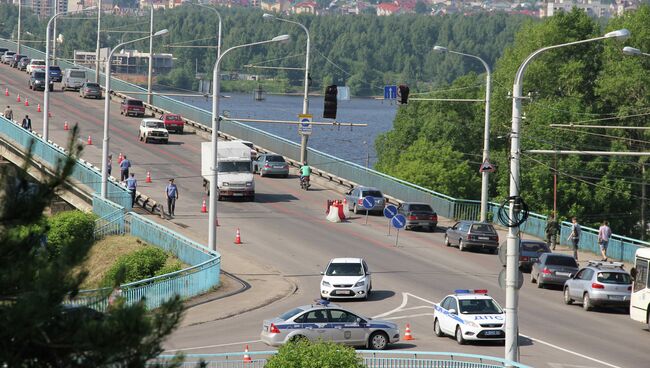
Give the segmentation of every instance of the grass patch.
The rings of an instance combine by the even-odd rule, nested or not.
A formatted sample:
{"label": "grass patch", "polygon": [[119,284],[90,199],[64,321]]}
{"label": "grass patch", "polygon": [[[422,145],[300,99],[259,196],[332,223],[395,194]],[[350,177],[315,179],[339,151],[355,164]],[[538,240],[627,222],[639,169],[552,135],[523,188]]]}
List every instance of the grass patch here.
{"label": "grass patch", "polygon": [[[103,286],[103,282],[108,272],[120,257],[134,253],[147,247],[154,247],[135,237],[126,235],[122,236],[108,236],[96,242],[92,247],[85,262],[75,269],[77,272],[82,269],[88,270],[89,274],[81,286],[81,289],[91,289],[98,288]],[[188,267],[169,252],[168,257],[163,268],[173,265],[175,263],[181,263],[183,268]]]}

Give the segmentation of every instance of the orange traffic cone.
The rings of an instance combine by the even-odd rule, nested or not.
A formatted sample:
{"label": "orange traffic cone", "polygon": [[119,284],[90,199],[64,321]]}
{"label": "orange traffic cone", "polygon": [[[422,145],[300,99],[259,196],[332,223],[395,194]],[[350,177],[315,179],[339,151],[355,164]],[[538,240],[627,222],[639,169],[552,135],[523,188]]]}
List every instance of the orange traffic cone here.
{"label": "orange traffic cone", "polygon": [[235,244],[242,244],[240,230],[241,229],[237,228],[236,237],[234,243]]}
{"label": "orange traffic cone", "polygon": [[5,96],[9,96],[9,92],[7,87],[5,91]]}
{"label": "orange traffic cone", "polygon": [[206,213],[207,212],[207,208],[205,198],[202,203],[201,211],[202,213]]}
{"label": "orange traffic cone", "polygon": [[21,99],[19,93],[17,96],[16,102],[21,102]]}
{"label": "orange traffic cone", "polygon": [[28,107],[29,105],[28,99],[26,97],[25,102],[25,106]]}
{"label": "orange traffic cone", "polygon": [[37,104],[37,112],[41,112],[41,108],[40,104],[41,103]]}
{"label": "orange traffic cone", "polygon": [[410,324],[407,323],[406,326],[404,336],[404,340],[413,340],[415,339],[412,335],[411,333]]}
{"label": "orange traffic cone", "polygon": [[152,179],[151,178],[149,170],[147,173],[145,182],[148,183],[152,183]]}
{"label": "orange traffic cone", "polygon": [[90,135],[89,134],[87,141],[87,145],[92,145],[92,139]]}
{"label": "orange traffic cone", "polygon": [[123,155],[120,151],[118,158],[118,165],[121,164],[122,161],[124,160]]}
{"label": "orange traffic cone", "polygon": [[243,358],[243,362],[246,363],[251,363],[252,361],[252,360],[248,353],[249,351],[248,344],[247,346],[246,344]]}
{"label": "orange traffic cone", "polygon": [[67,131],[69,130],[69,126],[67,121],[65,121],[64,124],[64,130]]}

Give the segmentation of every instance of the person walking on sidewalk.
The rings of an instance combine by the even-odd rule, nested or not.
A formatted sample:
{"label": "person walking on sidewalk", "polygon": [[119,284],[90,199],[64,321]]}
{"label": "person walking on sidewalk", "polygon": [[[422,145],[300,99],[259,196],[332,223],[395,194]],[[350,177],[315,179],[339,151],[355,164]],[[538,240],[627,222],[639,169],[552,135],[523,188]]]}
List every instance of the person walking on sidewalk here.
{"label": "person walking on sidewalk", "polygon": [[122,162],[119,164],[121,172],[121,177],[120,181],[126,181],[129,176],[129,168],[131,167],[131,163],[124,154]]}
{"label": "person walking on sidewalk", "polygon": [[174,183],[174,179],[172,178],[173,179],[169,179],[169,183],[166,187],[165,192],[166,190],[166,195],[168,207],[168,211],[171,217],[175,216],[175,203],[179,196],[177,187]]}
{"label": "person walking on sidewalk", "polygon": [[108,155],[107,166],[106,168],[108,176],[111,176],[112,168],[112,154],[110,154]]}
{"label": "person walking on sidewalk", "polygon": [[581,233],[581,229],[580,225],[579,225],[576,217],[572,217],[572,224],[571,231],[567,240],[571,242],[573,250],[573,254],[576,261],[578,261],[578,246],[580,238]]}
{"label": "person walking on sidewalk", "polygon": [[555,217],[555,213],[551,213],[548,218],[548,220],[545,228],[546,240],[547,245],[553,250],[555,250],[557,241],[557,235],[559,234],[560,228],[559,224]]}
{"label": "person walking on sidewalk", "polygon": [[611,229],[608,225],[608,221],[605,219],[599,229],[598,236],[598,242],[602,256],[602,261],[607,261],[607,257],[606,252],[607,252],[608,244],[612,234]]}
{"label": "person walking on sidewalk", "polygon": [[27,114],[23,120],[22,119],[22,124],[21,126],[25,129],[31,131],[32,127],[31,122],[31,120]]}
{"label": "person walking on sidewalk", "polygon": [[7,107],[4,111],[3,114],[5,118],[11,121],[13,121],[13,112],[10,106],[8,104]]}
{"label": "person walking on sidewalk", "polygon": [[132,207],[134,206],[135,202],[136,193],[137,187],[137,181],[134,176],[134,173],[131,173],[129,178],[127,179],[126,180],[126,184],[127,188],[130,192],[132,201]]}

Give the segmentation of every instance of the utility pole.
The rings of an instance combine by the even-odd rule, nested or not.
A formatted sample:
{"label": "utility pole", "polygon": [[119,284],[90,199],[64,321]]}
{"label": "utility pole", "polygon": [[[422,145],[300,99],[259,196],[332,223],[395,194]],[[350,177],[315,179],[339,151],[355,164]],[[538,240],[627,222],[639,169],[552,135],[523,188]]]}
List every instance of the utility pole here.
{"label": "utility pole", "polygon": [[154,14],[153,3],[151,3],[150,8],[150,33],[149,44],[148,75],[147,92],[148,90],[147,99],[147,103],[151,105],[152,103],[152,85],[153,51],[153,26],[154,28],[153,18]]}
{"label": "utility pole", "polygon": [[646,206],[646,188],[645,165],[645,160],[642,159],[641,164],[642,181],[641,188],[641,195],[642,199],[641,204],[641,209],[640,213],[641,217],[641,233],[640,240],[645,240],[646,226],[645,208]]}
{"label": "utility pole", "polygon": [[17,34],[17,49],[16,53],[20,55],[21,49],[21,21],[22,1],[24,0],[18,0],[18,13]]}
{"label": "utility pole", "polygon": [[[100,82],[100,36],[101,24],[102,4],[102,0],[98,0],[98,4],[97,27],[97,35],[96,44],[95,77],[95,82],[98,83]],[[107,72],[109,71],[104,71]]]}

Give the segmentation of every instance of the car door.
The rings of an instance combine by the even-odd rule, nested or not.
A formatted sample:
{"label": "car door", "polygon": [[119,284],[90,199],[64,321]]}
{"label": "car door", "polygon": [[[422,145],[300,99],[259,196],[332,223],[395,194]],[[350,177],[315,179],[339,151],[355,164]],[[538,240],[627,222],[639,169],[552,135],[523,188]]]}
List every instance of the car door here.
{"label": "car door", "polygon": [[319,339],[328,340],[332,339],[327,334],[328,329],[326,328],[328,324],[327,310],[323,309],[316,309],[318,310],[313,310],[306,313],[303,320],[303,333],[305,337],[312,341],[316,341]]}
{"label": "car door", "polygon": [[359,317],[347,311],[338,309],[330,309],[329,312],[330,327],[328,334],[332,336],[332,341],[352,346],[359,346],[365,344],[367,334],[367,330],[365,321]]}
{"label": "car door", "polygon": [[461,226],[461,222],[457,222],[450,228],[447,234],[448,234],[448,242],[453,245],[457,244],[459,227]]}
{"label": "car door", "polygon": [[573,281],[571,289],[571,295],[577,298],[577,299],[581,299],[584,293],[591,285],[591,280],[593,276],[593,270],[586,268],[576,273],[576,277]]}
{"label": "car door", "polygon": [[371,289],[372,285],[371,274],[368,266],[365,261],[366,260],[362,260],[362,264],[364,269],[364,271],[366,278],[367,289],[365,290],[369,291]]}
{"label": "car door", "polygon": [[449,309],[456,309],[456,312],[458,307],[455,298],[449,296],[443,300],[440,306],[442,310],[439,316],[439,321],[441,330],[446,333],[450,334],[454,333],[455,326],[455,322]]}
{"label": "car door", "polygon": [[260,169],[260,167],[262,167],[261,163],[264,159],[265,155],[260,155],[254,162],[253,167],[253,171],[254,173],[258,173]]}

